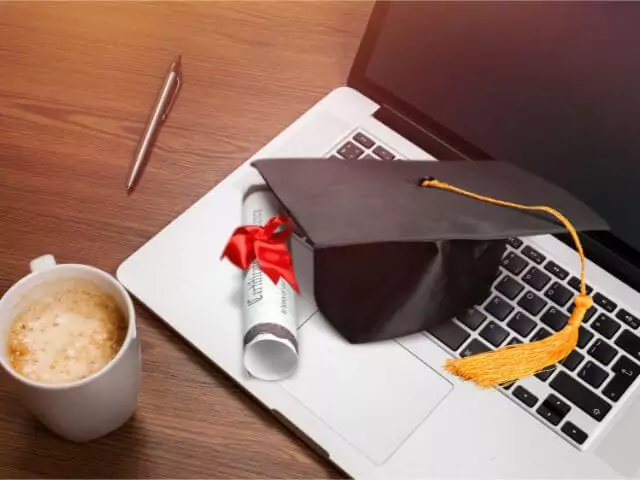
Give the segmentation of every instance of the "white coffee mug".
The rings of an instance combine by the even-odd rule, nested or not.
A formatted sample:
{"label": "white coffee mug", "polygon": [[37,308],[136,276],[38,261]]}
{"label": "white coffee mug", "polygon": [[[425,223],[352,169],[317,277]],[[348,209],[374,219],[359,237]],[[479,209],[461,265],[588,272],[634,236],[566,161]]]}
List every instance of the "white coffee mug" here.
{"label": "white coffee mug", "polygon": [[[56,264],[53,255],[45,255],[30,262],[32,273],[19,281],[7,291],[0,301],[0,363],[14,385],[19,397],[33,414],[50,429],[63,437],[76,442],[84,442],[104,435],[124,424],[133,414],[139,393],[141,369],[140,347],[136,332],[135,313],[131,299],[125,289],[110,275],[94,267],[75,264]],[[82,278],[92,282],[105,293],[112,296],[128,320],[127,335],[117,355],[101,370],[86,378],[66,384],[46,384],[30,380],[17,373],[11,366],[8,349],[8,339],[13,320],[29,300],[29,292],[39,285],[67,278]]]}

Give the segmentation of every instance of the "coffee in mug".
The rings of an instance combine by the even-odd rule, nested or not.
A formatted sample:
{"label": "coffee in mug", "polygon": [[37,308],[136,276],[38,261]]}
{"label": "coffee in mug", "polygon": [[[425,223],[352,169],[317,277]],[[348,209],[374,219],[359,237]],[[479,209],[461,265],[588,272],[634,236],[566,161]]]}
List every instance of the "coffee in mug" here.
{"label": "coffee in mug", "polygon": [[16,316],[9,334],[9,354],[12,367],[19,374],[30,380],[51,384],[63,384],[83,379],[101,370],[114,358],[122,346],[127,330],[127,321],[114,298],[99,289],[96,284],[87,279],[72,278],[39,285],[38,298],[29,302]]}
{"label": "coffee in mug", "polygon": [[4,372],[3,379],[25,406],[50,429],[65,438],[78,442],[83,442],[100,437],[123,425],[134,413],[140,388],[141,358],[133,304],[128,294],[114,277],[94,267],[76,264],[57,264],[52,255],[45,255],[30,262],[32,273],[23,278],[5,292],[0,301],[0,367]]}

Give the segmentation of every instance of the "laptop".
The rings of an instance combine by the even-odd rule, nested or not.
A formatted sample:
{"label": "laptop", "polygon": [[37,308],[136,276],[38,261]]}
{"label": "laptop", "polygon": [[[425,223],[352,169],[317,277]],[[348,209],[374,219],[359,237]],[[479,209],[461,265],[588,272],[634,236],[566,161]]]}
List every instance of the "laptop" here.
{"label": "laptop", "polygon": [[[230,376],[320,454],[352,477],[585,478],[637,477],[640,473],[640,401],[637,395],[640,364],[640,223],[634,210],[640,178],[638,119],[640,112],[640,4],[601,2],[381,2],[375,4],[346,86],[337,87],[124,262],[118,269],[118,280],[170,328]],[[251,378],[242,367],[241,271],[219,257],[230,235],[241,222],[242,193],[261,180],[249,162],[259,158],[335,157],[347,162],[462,159],[482,161],[494,158],[510,161],[560,185],[587,203],[612,225],[609,234],[583,234],[588,257],[588,280],[595,302],[581,330],[578,347],[560,365],[507,387],[483,390],[447,374],[442,368],[446,359],[542,338],[564,327],[578,283],[579,258],[562,235],[511,239],[491,294],[475,308],[433,331],[371,344],[350,345],[333,330],[313,303],[313,258],[302,240],[292,241],[295,269],[303,292],[297,301],[300,363],[296,374],[281,382],[265,382]]]}

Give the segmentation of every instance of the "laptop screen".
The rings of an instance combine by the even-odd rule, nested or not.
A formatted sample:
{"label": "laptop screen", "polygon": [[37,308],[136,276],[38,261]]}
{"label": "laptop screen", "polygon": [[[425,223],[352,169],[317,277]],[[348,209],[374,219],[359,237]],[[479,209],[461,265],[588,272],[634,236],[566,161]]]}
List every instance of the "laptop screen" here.
{"label": "laptop screen", "polygon": [[380,90],[388,92],[451,133],[463,151],[468,147],[469,157],[487,157],[511,161],[558,184],[582,199],[609,222],[614,236],[636,251],[640,250],[640,213],[634,208],[640,193],[640,20],[640,3],[578,2],[392,2],[385,6],[385,14],[378,22],[363,75]]}

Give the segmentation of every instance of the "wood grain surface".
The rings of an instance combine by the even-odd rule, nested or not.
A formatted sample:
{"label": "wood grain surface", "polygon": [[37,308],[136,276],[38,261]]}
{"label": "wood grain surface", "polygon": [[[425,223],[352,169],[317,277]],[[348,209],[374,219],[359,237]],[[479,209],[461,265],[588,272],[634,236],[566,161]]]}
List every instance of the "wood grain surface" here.
{"label": "wood grain surface", "polygon": [[[0,293],[28,272],[28,260],[46,252],[53,253],[59,261],[91,264],[112,273],[128,256],[330,90],[344,82],[371,9],[370,2],[242,2],[172,3],[4,2],[0,8]],[[102,439],[81,446],[58,439],[39,425],[4,384],[0,384],[0,475],[4,477],[101,477],[246,478],[335,477],[341,474],[325,463],[216,369],[175,338],[152,314],[137,304],[143,353],[142,391],[137,412],[128,425]],[[136,144],[169,64],[177,52],[183,55],[184,87],[159,139],[136,194],[126,197],[124,185]]]}

